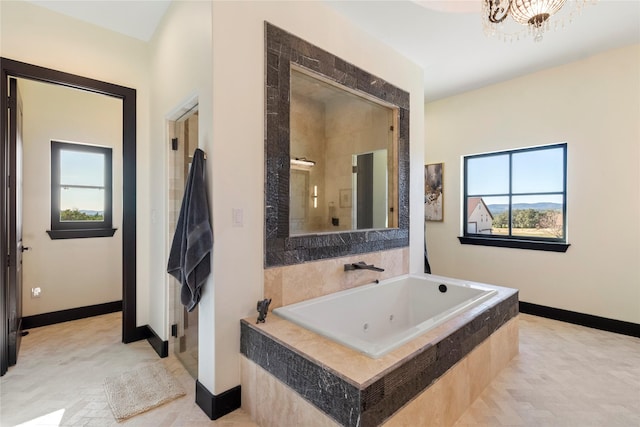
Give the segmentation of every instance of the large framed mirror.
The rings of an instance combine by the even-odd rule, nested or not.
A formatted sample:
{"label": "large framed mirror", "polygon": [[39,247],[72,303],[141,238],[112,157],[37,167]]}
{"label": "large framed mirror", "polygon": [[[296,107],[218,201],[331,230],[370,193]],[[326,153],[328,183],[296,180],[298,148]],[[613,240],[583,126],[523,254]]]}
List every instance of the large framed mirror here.
{"label": "large framed mirror", "polygon": [[290,72],[290,154],[289,235],[299,235],[358,230],[393,228],[397,227],[397,180],[395,174],[397,159],[397,136],[398,108],[340,85],[293,63]]}
{"label": "large framed mirror", "polygon": [[409,94],[381,79],[269,23],[265,23],[265,261],[265,267],[294,264],[309,261],[408,246],[409,212]]}

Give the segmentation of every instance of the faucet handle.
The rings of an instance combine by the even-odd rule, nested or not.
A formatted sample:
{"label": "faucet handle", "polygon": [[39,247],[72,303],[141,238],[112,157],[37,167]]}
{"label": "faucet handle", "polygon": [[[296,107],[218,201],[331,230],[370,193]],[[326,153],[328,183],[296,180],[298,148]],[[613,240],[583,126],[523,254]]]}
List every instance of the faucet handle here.
{"label": "faucet handle", "polygon": [[262,300],[257,302],[257,310],[259,314],[256,323],[263,323],[265,322],[269,306],[272,300],[270,299],[264,299]]}
{"label": "faucet handle", "polygon": [[348,271],[360,269],[363,268],[360,266],[365,266],[366,264],[362,261],[361,261],[357,263],[352,263],[344,264],[344,271]]}

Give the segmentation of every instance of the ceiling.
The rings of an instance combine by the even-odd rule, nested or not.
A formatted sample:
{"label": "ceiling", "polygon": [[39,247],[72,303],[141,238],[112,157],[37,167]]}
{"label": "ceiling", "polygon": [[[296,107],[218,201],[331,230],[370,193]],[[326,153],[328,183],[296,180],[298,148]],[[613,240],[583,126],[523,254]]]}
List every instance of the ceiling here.
{"label": "ceiling", "polygon": [[149,42],[172,0],[65,0],[27,0],[28,2],[89,23],[138,39]]}
{"label": "ceiling", "polygon": [[[541,42],[535,42],[530,38],[507,42],[485,36],[479,13],[450,13],[434,10],[410,1],[347,1],[329,2],[331,6],[368,32],[382,40],[424,68],[425,98],[430,101],[512,78],[546,68],[574,61],[605,50],[640,42],[640,0],[601,0],[594,5],[587,5],[579,15],[562,30],[546,32]],[[441,1],[434,0],[422,2],[443,8],[449,3],[463,9],[481,5],[480,1],[455,0]],[[574,0],[567,0],[566,7]]]}
{"label": "ceiling", "polygon": [[[485,36],[479,14],[481,0],[363,1],[341,1],[325,0],[326,4],[368,33],[382,41],[423,68],[426,100],[431,101],[505,80],[546,68],[582,59],[599,52],[640,42],[640,0],[601,0],[584,8],[581,14],[561,30],[547,32],[541,42],[535,42],[530,38],[507,42]],[[39,0],[30,2],[145,41],[149,41],[171,0],[75,1]],[[574,0],[568,0],[563,9],[567,9]]]}

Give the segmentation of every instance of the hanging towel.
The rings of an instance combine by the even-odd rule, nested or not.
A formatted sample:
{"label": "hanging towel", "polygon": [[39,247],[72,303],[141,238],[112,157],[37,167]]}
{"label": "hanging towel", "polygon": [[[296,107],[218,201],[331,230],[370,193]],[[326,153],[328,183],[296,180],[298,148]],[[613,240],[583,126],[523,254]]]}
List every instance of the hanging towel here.
{"label": "hanging towel", "polygon": [[213,246],[213,236],[210,223],[205,178],[205,159],[203,150],[196,149],[194,155],[187,182],[174,237],[170,251],[167,272],[176,278],[181,284],[181,301],[189,313],[195,308],[200,299],[202,287],[211,271],[211,254]]}

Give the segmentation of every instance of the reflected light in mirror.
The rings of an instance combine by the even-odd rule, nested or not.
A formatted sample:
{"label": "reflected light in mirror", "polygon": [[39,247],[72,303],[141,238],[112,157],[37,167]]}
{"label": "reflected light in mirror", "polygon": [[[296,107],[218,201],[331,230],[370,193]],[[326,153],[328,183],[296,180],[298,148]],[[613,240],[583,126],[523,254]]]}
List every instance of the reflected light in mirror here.
{"label": "reflected light in mirror", "polygon": [[308,170],[312,168],[315,164],[315,162],[302,158],[303,159],[295,158],[290,161],[292,170],[293,169],[304,170]]}

